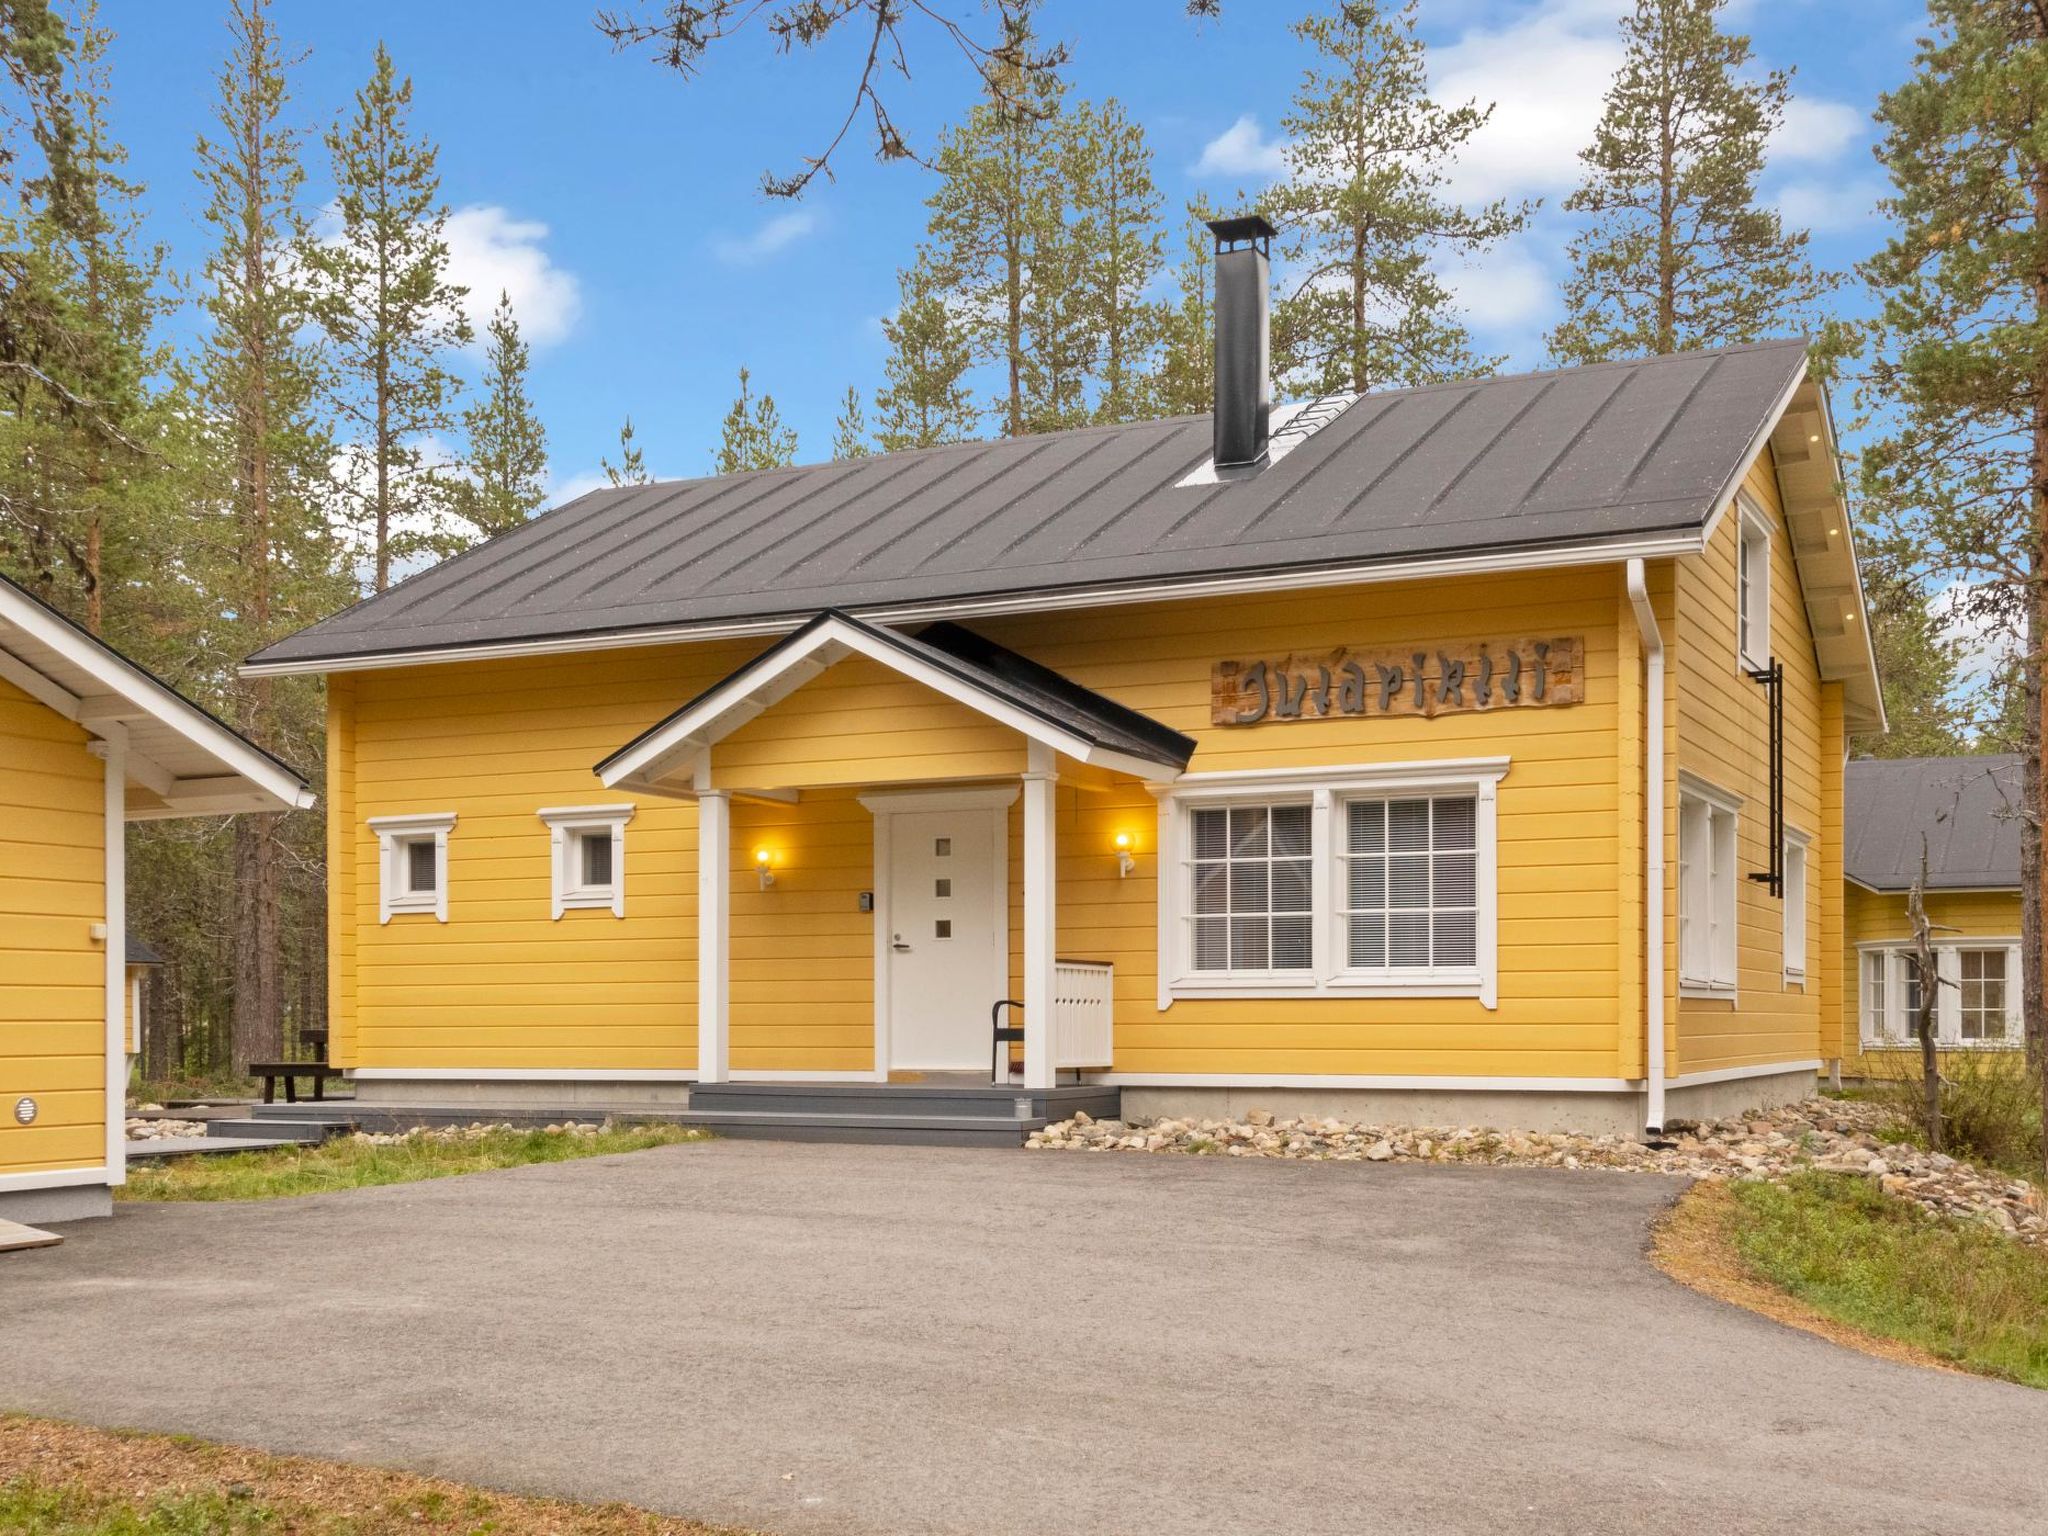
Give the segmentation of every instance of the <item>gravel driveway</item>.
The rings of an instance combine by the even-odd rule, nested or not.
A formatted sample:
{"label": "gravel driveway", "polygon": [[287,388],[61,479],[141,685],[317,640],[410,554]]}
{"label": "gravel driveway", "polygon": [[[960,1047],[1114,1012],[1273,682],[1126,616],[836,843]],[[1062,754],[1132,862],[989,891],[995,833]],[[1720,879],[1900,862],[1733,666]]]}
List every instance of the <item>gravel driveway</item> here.
{"label": "gravel driveway", "polygon": [[779,1532],[967,1532],[995,1536],[1107,1532],[1945,1532],[2038,1534],[2048,1522],[2048,1394],[1876,1361],[1693,1295],[1642,1261],[1647,1227],[1677,1181],[1618,1174],[720,1142],[262,1205],[123,1207],[112,1221],[75,1225],[63,1247],[0,1257],[0,1406],[398,1466],[524,1491],[618,1499]]}

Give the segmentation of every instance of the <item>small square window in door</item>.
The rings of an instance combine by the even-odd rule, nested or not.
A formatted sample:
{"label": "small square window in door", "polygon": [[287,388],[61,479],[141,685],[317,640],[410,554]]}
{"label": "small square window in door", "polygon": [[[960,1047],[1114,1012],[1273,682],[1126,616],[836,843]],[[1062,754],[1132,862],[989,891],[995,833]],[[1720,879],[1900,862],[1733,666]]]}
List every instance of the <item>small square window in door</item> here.
{"label": "small square window in door", "polygon": [[935,880],[935,897],[940,898],[950,898],[952,894],[951,887],[952,881],[948,878],[940,878]]}
{"label": "small square window in door", "polygon": [[952,935],[952,922],[948,919],[937,919],[935,923],[935,939],[950,939]]}
{"label": "small square window in door", "polygon": [[934,854],[938,857],[950,857],[952,852],[952,840],[948,837],[941,837],[934,840]]}

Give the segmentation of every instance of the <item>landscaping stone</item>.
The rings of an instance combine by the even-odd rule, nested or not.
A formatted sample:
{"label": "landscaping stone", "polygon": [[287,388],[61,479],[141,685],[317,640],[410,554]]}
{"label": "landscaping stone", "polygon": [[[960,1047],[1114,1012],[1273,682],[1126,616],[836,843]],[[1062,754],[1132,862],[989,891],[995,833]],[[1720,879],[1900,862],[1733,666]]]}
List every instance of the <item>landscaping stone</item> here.
{"label": "landscaping stone", "polygon": [[131,1141],[144,1141],[203,1137],[206,1133],[205,1121],[162,1118],[158,1117],[140,1118],[130,1117],[125,1122],[126,1138]]}
{"label": "landscaping stone", "polygon": [[1120,1150],[1347,1161],[1460,1163],[1672,1174],[1700,1179],[1778,1179],[1805,1169],[1864,1177],[1931,1212],[1978,1220],[2031,1246],[2048,1248],[2048,1192],[2023,1179],[1881,1137],[1897,1123],[1882,1106],[1817,1098],[1764,1113],[1711,1123],[1673,1122],[1659,1146],[1620,1137],[1496,1130],[1479,1127],[1425,1127],[1370,1125],[1312,1116],[1287,1119],[1255,1107],[1238,1120],[1161,1119],[1149,1123],[1097,1122],[1084,1115],[1047,1126],[1027,1139],[1031,1148],[1079,1151]]}
{"label": "landscaping stone", "polygon": [[[531,1131],[535,1127],[504,1122],[494,1123],[474,1122],[463,1126],[420,1127],[394,1132],[355,1132],[351,1138],[357,1142],[371,1145],[390,1146],[416,1141],[431,1141],[447,1143],[479,1140],[496,1133],[520,1133]],[[564,1122],[551,1123],[539,1128],[544,1134],[590,1136],[597,1135],[602,1126],[594,1123]]]}

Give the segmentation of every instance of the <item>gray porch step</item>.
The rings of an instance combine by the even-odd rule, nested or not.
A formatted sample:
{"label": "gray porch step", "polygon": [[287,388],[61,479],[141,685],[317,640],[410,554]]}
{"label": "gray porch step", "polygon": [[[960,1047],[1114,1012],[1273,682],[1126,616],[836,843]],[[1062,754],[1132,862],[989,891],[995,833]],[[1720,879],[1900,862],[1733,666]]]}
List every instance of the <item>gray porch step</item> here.
{"label": "gray porch step", "polygon": [[191,1155],[228,1154],[283,1148],[302,1148],[309,1144],[306,1139],[298,1137],[242,1136],[194,1136],[129,1141],[126,1145],[126,1160],[130,1162],[146,1162]]}
{"label": "gray porch step", "polygon": [[708,1111],[774,1115],[875,1116],[906,1119],[961,1119],[1044,1122],[1069,1118],[1078,1110],[1103,1119],[1120,1114],[1120,1089],[1079,1084],[1039,1090],[984,1083],[757,1083],[692,1084],[689,1101],[690,1116]]}
{"label": "gray porch step", "polygon": [[206,1136],[232,1140],[259,1140],[273,1144],[316,1145],[354,1128],[348,1119],[331,1117],[320,1121],[279,1118],[214,1119],[206,1123]]}
{"label": "gray porch step", "polygon": [[817,1142],[1020,1148],[1030,1133],[1048,1123],[1044,1120],[989,1117],[858,1113],[781,1113],[743,1110],[692,1110],[675,1117],[682,1123],[699,1126],[725,1138]]}

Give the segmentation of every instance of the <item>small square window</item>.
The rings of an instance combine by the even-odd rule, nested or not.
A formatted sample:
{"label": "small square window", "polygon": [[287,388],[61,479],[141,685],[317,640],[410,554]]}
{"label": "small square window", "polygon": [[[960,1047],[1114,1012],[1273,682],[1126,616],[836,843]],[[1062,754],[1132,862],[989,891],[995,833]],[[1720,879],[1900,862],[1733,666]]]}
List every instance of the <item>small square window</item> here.
{"label": "small square window", "polygon": [[952,893],[951,889],[952,881],[948,878],[935,879],[935,896],[939,898],[950,898]]}
{"label": "small square window", "polygon": [[941,837],[934,840],[934,852],[936,857],[950,857],[952,852],[952,840],[948,837]]}
{"label": "small square window", "polygon": [[402,839],[404,858],[404,889],[407,894],[432,895],[438,888],[438,859],[435,839],[431,836]]}
{"label": "small square window", "polygon": [[457,820],[454,812],[373,817],[367,823],[380,841],[379,889],[381,922],[389,922],[395,914],[424,913],[446,922],[448,837]]}
{"label": "small square window", "polygon": [[951,919],[937,919],[935,923],[935,939],[950,939],[952,935],[952,929],[953,925]]}
{"label": "small square window", "polygon": [[566,910],[582,909],[610,910],[616,917],[625,915],[622,859],[625,828],[635,812],[631,805],[566,807],[542,810],[539,814],[551,833],[553,877],[552,915],[558,920]]}

